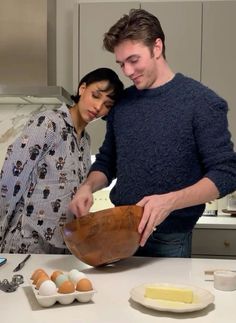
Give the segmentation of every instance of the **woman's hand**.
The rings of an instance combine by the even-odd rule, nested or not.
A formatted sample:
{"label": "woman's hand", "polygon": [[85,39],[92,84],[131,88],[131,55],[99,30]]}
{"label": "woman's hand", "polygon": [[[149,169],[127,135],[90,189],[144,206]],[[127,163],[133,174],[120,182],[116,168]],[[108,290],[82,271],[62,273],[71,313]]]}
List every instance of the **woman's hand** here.
{"label": "woman's hand", "polygon": [[72,201],[70,202],[69,207],[70,211],[77,217],[83,216],[87,214],[88,214],[90,209],[93,204],[93,192],[95,192],[107,186],[108,182],[107,178],[105,174],[99,171],[92,171],[89,175],[85,182],[83,184],[77,191]]}
{"label": "woman's hand", "polygon": [[69,206],[70,211],[77,217],[83,216],[87,214],[93,204],[93,195],[91,189],[89,185],[84,184],[78,189],[74,197],[70,203]]}
{"label": "woman's hand", "polygon": [[144,207],[143,215],[139,225],[138,230],[141,235],[140,246],[144,246],[146,242],[149,237],[159,224],[161,224],[174,209],[174,193],[168,193],[166,194],[146,196],[136,204],[139,206]]}

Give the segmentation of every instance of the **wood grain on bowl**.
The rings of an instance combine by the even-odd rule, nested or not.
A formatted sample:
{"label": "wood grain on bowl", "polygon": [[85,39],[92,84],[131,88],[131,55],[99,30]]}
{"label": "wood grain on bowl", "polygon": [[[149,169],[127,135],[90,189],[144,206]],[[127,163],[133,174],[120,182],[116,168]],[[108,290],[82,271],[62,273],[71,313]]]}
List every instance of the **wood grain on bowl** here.
{"label": "wood grain on bowl", "polygon": [[82,261],[92,266],[99,266],[114,262],[121,259],[127,258],[133,255],[138,248],[140,239],[140,235],[138,232],[138,228],[143,212],[143,208],[136,205],[129,205],[125,206],[119,206],[108,209],[90,213],[71,222],[64,225],[62,229],[63,238],[70,252]]}

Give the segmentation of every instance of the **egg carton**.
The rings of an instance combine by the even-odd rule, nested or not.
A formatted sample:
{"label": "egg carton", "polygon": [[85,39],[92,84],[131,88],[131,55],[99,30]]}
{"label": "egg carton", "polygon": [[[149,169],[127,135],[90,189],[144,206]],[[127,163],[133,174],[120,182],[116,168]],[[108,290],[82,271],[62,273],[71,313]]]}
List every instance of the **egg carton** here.
{"label": "egg carton", "polygon": [[68,305],[72,303],[76,300],[81,303],[86,303],[91,301],[95,292],[95,290],[88,291],[84,292],[76,291],[72,293],[65,294],[57,293],[53,295],[49,296],[45,296],[39,295],[39,291],[35,288],[35,285],[30,282],[33,292],[39,304],[43,307],[48,307],[52,306],[57,302],[63,305]]}

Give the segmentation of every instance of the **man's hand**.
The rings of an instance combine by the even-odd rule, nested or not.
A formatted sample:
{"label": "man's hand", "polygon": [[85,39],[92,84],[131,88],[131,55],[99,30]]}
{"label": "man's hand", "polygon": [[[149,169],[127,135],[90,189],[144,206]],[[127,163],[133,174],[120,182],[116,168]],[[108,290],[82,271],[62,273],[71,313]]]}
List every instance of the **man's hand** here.
{"label": "man's hand", "polygon": [[168,193],[166,194],[146,196],[136,204],[139,206],[144,207],[143,215],[139,225],[138,230],[141,236],[140,246],[144,246],[147,240],[152,233],[158,225],[162,223],[173,210],[174,201],[173,197],[173,193]]}
{"label": "man's hand", "polygon": [[143,215],[138,228],[140,234],[142,235],[140,243],[140,246],[144,246],[148,238],[158,225],[162,223],[172,211],[205,203],[214,200],[220,196],[218,189],[214,183],[209,179],[205,177],[200,180],[196,183],[192,185],[177,191],[164,194],[147,196],[146,196],[136,204],[144,208]]}
{"label": "man's hand", "polygon": [[87,214],[93,203],[93,195],[91,189],[89,185],[84,184],[78,189],[72,201],[70,202],[69,207],[70,211],[77,217],[83,216]]}

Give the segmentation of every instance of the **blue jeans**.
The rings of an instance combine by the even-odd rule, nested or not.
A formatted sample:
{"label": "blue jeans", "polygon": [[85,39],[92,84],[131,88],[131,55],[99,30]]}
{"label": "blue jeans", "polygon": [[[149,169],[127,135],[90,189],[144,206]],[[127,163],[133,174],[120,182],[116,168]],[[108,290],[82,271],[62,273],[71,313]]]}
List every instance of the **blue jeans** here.
{"label": "blue jeans", "polygon": [[192,232],[180,233],[159,233],[156,231],[154,231],[147,241],[144,247],[140,247],[134,255],[135,256],[150,257],[178,257],[191,258]]}

